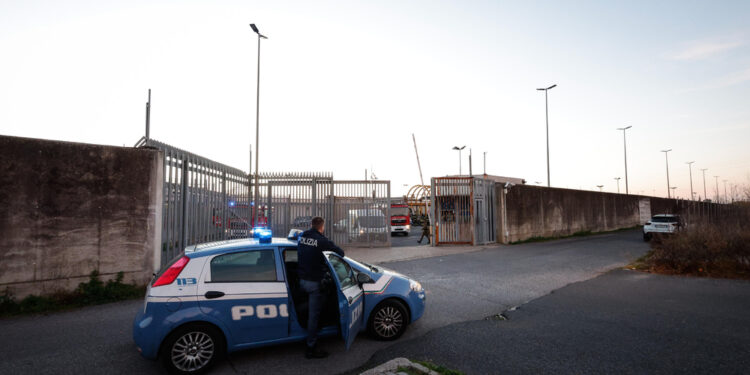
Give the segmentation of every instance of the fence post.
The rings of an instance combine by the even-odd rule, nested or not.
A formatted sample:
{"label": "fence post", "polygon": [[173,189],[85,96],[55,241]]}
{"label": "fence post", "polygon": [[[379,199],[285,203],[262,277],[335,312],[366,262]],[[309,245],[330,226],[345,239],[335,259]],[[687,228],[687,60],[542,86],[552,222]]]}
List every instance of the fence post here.
{"label": "fence post", "polygon": [[182,202],[181,214],[182,220],[180,242],[180,250],[186,248],[187,234],[188,223],[187,212],[187,201],[189,194],[187,193],[188,185],[188,178],[189,162],[188,158],[182,158],[182,168],[181,189],[180,193]]}

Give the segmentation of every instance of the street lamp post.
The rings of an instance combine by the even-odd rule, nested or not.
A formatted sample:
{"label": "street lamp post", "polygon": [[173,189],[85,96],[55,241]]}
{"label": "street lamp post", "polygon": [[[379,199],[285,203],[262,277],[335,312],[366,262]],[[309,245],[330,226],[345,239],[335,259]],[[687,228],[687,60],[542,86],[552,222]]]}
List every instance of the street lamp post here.
{"label": "street lamp post", "polygon": [[671,198],[670,191],[669,175],[668,162],[668,152],[672,151],[672,149],[668,149],[670,150],[664,150],[660,151],[665,153],[666,166],[667,180],[668,191],[667,189],[668,194],[668,198]]}
{"label": "street lamp post", "polygon": [[600,190],[601,193],[602,191],[603,185],[596,185]]}
{"label": "street lamp post", "polygon": [[[624,153],[625,172],[626,194],[629,194],[628,182],[628,178],[627,157],[626,136],[626,130],[627,130],[633,127],[632,126],[628,126],[624,128],[620,128],[616,129],[619,130],[623,131]],[[618,188],[619,190],[619,186],[618,184]]]}
{"label": "street lamp post", "polygon": [[461,165],[462,160],[461,159],[461,151],[466,147],[465,145],[461,147],[455,146],[454,145],[453,150],[457,150],[459,153],[459,176],[463,175],[462,174]]}
{"label": "street lamp post", "polygon": [[253,218],[250,224],[255,225],[257,224],[257,212],[259,192],[259,174],[258,170],[259,162],[259,90],[260,68],[260,53],[261,39],[267,39],[267,37],[259,33],[259,30],[255,24],[250,24],[251,29],[258,35],[258,51],[257,55],[258,61],[257,65],[256,96],[256,127],[255,170],[255,187],[253,197]]}
{"label": "street lamp post", "polygon": [[615,177],[617,178],[613,178],[617,181],[617,192],[619,195],[620,191],[619,184],[619,179],[620,181],[621,177]]}
{"label": "street lamp post", "polygon": [[547,156],[547,177],[548,187],[551,187],[550,178],[549,145],[549,133],[548,110],[548,96],[547,91],[557,86],[554,84],[546,88],[537,88],[537,90],[545,92],[545,104],[546,126],[546,134]]}
{"label": "street lamp post", "polygon": [[690,179],[690,184],[691,196],[690,194],[691,200],[694,200],[693,195],[694,195],[693,190],[692,170],[692,164],[695,162],[693,161],[685,163],[689,165]]}
{"label": "street lamp post", "polygon": [[705,171],[709,169],[705,168],[703,169],[701,169],[701,170],[703,174],[703,178],[704,194],[704,200],[708,199],[707,197],[706,182],[705,175]]}
{"label": "street lamp post", "polygon": [[728,203],[729,201],[729,199],[727,195],[727,188],[726,186],[727,180],[723,180],[725,193],[725,203]]}

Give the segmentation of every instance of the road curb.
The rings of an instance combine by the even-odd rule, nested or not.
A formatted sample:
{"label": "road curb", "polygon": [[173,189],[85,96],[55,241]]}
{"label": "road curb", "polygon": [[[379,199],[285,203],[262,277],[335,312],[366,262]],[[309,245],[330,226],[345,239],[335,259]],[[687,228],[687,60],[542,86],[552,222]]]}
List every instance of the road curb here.
{"label": "road curb", "polygon": [[426,375],[439,375],[438,373],[423,366],[417,363],[412,362],[405,358],[400,357],[391,360],[367,371],[360,373],[360,375],[396,375],[401,373],[396,371],[400,368],[409,368]]}

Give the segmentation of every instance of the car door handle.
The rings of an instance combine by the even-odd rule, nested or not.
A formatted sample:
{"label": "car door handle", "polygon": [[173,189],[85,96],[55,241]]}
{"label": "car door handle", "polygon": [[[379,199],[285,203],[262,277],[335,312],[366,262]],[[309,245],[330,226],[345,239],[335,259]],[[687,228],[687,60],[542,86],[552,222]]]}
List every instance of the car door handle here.
{"label": "car door handle", "polygon": [[218,291],[209,291],[205,293],[205,298],[208,299],[213,299],[222,297],[226,294],[225,293]]}

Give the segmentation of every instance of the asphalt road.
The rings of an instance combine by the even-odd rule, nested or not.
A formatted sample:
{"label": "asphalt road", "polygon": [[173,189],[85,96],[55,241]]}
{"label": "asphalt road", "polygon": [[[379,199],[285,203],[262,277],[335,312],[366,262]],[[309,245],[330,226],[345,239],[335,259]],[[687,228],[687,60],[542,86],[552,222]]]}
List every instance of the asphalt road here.
{"label": "asphalt road", "polygon": [[[307,372],[325,374],[346,372],[367,362],[375,352],[405,341],[419,338],[431,331],[455,323],[481,319],[545,295],[568,284],[589,279],[610,269],[624,265],[643,254],[647,249],[638,231],[624,232],[548,242],[499,247],[476,252],[390,263],[385,266],[413,277],[422,282],[427,291],[427,310],[423,318],[410,327],[404,336],[396,342],[378,342],[360,334],[350,351],[345,351],[340,339],[323,340],[322,346],[333,354],[325,360],[307,360],[303,358],[303,348],[300,343],[250,350],[234,354],[214,369],[215,374],[252,373],[296,374]],[[0,320],[0,374],[101,374],[164,373],[158,363],[142,359],[136,352],[131,336],[131,324],[136,311],[142,307],[142,301],[128,301],[42,316],[34,316]]]}
{"label": "asphalt road", "polygon": [[[400,234],[394,235],[391,236],[391,247],[419,246],[421,244],[417,243],[421,235],[422,227],[420,226],[413,226],[410,231],[410,233],[407,237]],[[422,242],[422,246],[428,246],[426,238]]]}
{"label": "asphalt road", "polygon": [[750,281],[703,279],[646,274],[633,271],[616,270],[591,280],[570,285],[506,313],[508,320],[482,320],[459,323],[436,329],[419,338],[400,342],[375,354],[368,364],[372,367],[395,357],[432,361],[469,374],[599,374],[606,373],[629,374],[747,374],[750,369]]}

